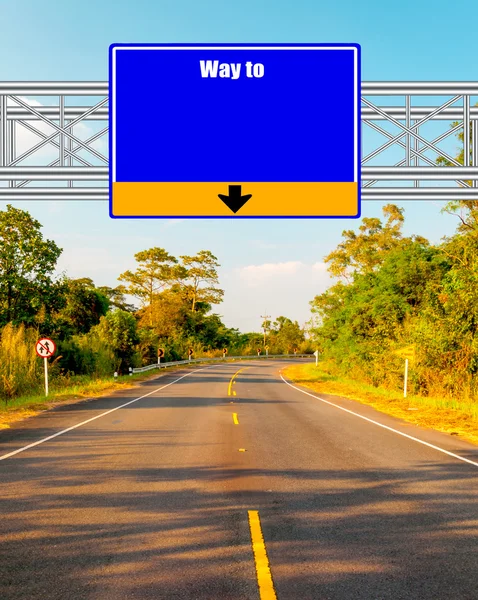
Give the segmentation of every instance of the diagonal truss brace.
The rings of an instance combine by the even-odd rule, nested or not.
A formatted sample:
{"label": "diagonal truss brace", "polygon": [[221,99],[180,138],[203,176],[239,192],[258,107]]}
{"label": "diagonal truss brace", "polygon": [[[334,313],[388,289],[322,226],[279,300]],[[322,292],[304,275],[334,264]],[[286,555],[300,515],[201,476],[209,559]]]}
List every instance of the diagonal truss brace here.
{"label": "diagonal truss brace", "polygon": [[[445,200],[478,199],[478,106],[470,106],[470,98],[478,95],[478,82],[362,82],[361,120],[368,128],[385,137],[386,141],[362,158],[362,198],[386,200],[429,199]],[[0,82],[0,200],[26,199],[30,200],[53,199],[108,200],[108,158],[91,145],[108,133],[108,84],[104,82]],[[437,145],[450,136],[462,131],[464,136],[463,145],[464,165]],[[438,120],[461,122],[428,141],[419,130],[424,124]],[[74,128],[79,123],[104,121],[104,126],[84,140],[75,135]],[[29,132],[41,140],[16,156],[17,138],[22,131]],[[393,160],[394,164],[370,165],[385,151],[393,147],[405,154],[404,158]],[[411,99],[415,96],[452,96],[438,106],[412,105]],[[26,165],[25,161],[31,162],[46,145],[58,152],[57,158],[49,158],[48,164]],[[58,106],[41,105],[33,106],[23,98],[27,96],[57,96]],[[64,99],[68,97],[87,96],[104,98],[87,106],[67,106]],[[377,101],[370,101],[369,97],[404,97],[404,106],[379,106]],[[439,166],[425,152],[431,152],[444,158],[451,166]],[[386,181],[402,181],[414,187],[380,187]],[[383,120],[399,129],[398,133],[391,133],[376,123]],[[448,183],[448,187],[418,187],[427,181]],[[40,122],[54,131],[45,133],[36,124]],[[89,154],[88,158],[80,155],[81,150]],[[94,181],[100,182],[101,187],[94,187]],[[156,116],[152,107],[151,118]]]}

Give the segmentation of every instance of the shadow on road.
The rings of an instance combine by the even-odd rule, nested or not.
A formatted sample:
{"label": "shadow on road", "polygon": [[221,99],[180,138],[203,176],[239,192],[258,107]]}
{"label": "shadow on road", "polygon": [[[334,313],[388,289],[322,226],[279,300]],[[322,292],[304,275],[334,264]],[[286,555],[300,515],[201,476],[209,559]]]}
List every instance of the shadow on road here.
{"label": "shadow on road", "polygon": [[[19,471],[15,459],[0,465],[1,489],[0,502],[1,524],[0,597],[6,600],[25,598],[196,598],[200,599],[258,598],[247,526],[247,509],[259,510],[279,599],[406,599],[477,599],[478,513],[477,503],[478,469],[451,461],[421,464],[406,470],[380,469],[321,470],[304,468],[291,470],[167,466],[124,466],[135,450],[131,440],[112,449],[100,435],[81,448],[81,454],[30,455]],[[141,447],[162,444],[174,431],[141,433]]]}

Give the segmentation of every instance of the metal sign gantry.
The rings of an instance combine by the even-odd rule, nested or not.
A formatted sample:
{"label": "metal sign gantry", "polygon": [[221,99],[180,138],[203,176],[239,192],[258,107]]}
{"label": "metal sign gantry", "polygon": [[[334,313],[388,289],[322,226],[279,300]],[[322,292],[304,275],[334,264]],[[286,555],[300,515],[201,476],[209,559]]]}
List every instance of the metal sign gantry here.
{"label": "metal sign gantry", "polygon": [[[478,108],[472,100],[478,97],[478,82],[361,82],[362,139],[371,130],[380,135],[373,140],[374,148],[361,159],[362,199],[388,201],[413,200],[478,200]],[[0,200],[108,200],[108,82],[0,82]],[[445,139],[463,132],[463,164],[439,145]],[[439,135],[426,134],[422,127],[433,121],[447,121],[452,125]],[[375,164],[390,148],[396,156],[386,159],[391,164]],[[377,103],[376,98],[399,98],[398,104]],[[383,187],[383,182],[403,182],[401,186]],[[448,164],[444,166],[436,163],[439,156]],[[421,104],[424,97],[431,99],[426,106]],[[423,182],[434,182],[433,186],[422,186]],[[134,119],[134,105],[130,111]],[[159,117],[151,113],[150,119]],[[28,131],[29,143],[25,146]]]}

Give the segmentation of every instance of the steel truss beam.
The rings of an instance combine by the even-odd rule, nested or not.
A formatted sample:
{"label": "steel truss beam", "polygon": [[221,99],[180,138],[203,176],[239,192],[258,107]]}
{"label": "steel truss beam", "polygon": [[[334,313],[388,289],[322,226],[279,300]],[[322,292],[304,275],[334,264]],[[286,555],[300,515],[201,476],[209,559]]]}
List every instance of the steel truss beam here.
{"label": "steel truss beam", "polygon": [[[478,105],[478,82],[363,82],[361,115],[363,137],[371,129],[385,140],[361,159],[362,199],[367,200],[441,200],[478,199]],[[108,132],[108,82],[0,82],[0,200],[108,200],[108,158],[93,143],[105,140]],[[463,131],[463,165],[439,145],[442,141]],[[452,126],[430,140],[423,132],[422,126],[433,121],[448,121]],[[393,164],[369,164],[391,148],[398,150],[403,157]],[[377,182],[409,182],[406,187],[380,187]],[[36,141],[19,151],[26,132]],[[440,155],[452,166],[438,165],[436,160]],[[403,99],[390,106],[383,98]],[[436,182],[435,186],[421,187],[422,182]],[[33,187],[32,182],[49,182]],[[100,187],[94,187],[94,181],[102,182]],[[427,105],[422,105],[423,96],[427,98]],[[150,118],[157,117],[152,108]],[[91,134],[85,138],[83,128]],[[45,150],[51,152],[45,160]],[[445,180],[447,187],[439,186]],[[41,103],[36,99],[46,97]],[[55,96],[55,105],[50,101]]]}

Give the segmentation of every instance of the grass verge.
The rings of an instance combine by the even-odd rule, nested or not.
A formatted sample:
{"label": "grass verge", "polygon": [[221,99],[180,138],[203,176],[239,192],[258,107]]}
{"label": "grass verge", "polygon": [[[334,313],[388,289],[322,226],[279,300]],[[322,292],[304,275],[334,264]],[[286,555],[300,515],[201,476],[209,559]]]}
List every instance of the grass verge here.
{"label": "grass verge", "polygon": [[[55,391],[55,382],[51,382],[50,395],[46,398],[44,394],[24,396],[13,399],[6,404],[0,401],[0,429],[9,428],[11,424],[32,416],[61,404],[69,404],[88,399],[95,398],[110,394],[116,391],[134,387],[140,382],[159,377],[155,369],[153,372],[149,372],[118,377],[116,381],[112,377],[96,379],[92,379],[85,376],[72,378],[70,384],[65,384],[59,389]],[[171,371],[167,369],[162,374]]]}
{"label": "grass verge", "polygon": [[[121,376],[115,381],[112,377],[93,379],[86,376],[75,376],[69,384],[62,384],[60,389],[55,390],[55,382],[50,382],[50,392],[48,398],[43,394],[24,396],[13,399],[6,404],[0,400],[0,430],[9,428],[14,423],[35,415],[59,405],[72,404],[83,400],[95,398],[110,394],[122,389],[133,388],[140,382],[160,377],[169,373],[195,366],[186,364],[164,369],[160,372],[156,370],[132,375]],[[208,364],[220,364],[232,362],[219,359],[216,362],[208,362]],[[196,366],[203,366],[204,363],[195,363]]]}
{"label": "grass verge", "polygon": [[319,393],[335,395],[351,399],[370,406],[382,412],[422,427],[433,429],[459,437],[464,440],[478,445],[478,402],[464,401],[454,398],[444,398],[426,397],[411,395],[405,399],[402,392],[395,391],[379,388],[332,374],[324,363],[316,367],[314,363],[289,367],[284,370],[284,375],[291,381],[311,389]]}

